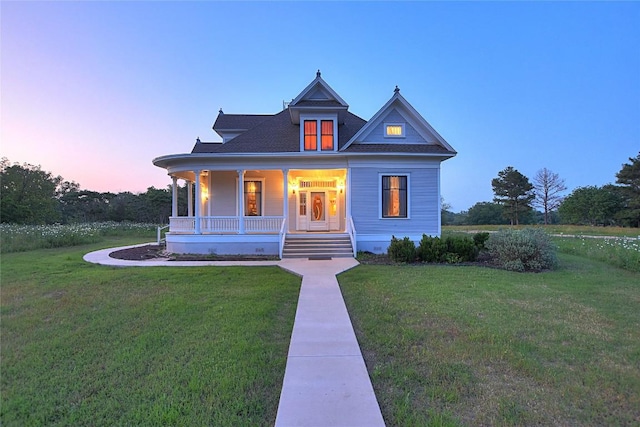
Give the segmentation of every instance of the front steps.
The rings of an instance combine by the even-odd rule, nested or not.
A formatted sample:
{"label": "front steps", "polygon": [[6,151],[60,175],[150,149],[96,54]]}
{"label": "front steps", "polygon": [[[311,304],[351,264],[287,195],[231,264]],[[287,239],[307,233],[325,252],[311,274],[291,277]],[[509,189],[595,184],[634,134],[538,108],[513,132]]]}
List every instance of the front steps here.
{"label": "front steps", "polygon": [[354,257],[350,239],[348,234],[288,234],[285,239],[283,251],[283,258],[321,258],[344,257]]}

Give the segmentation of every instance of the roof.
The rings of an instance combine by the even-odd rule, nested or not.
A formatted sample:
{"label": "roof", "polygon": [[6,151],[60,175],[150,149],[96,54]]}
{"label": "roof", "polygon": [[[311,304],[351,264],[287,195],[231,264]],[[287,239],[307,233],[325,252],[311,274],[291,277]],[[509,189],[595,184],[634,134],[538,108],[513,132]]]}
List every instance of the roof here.
{"label": "roof", "polygon": [[242,114],[226,114],[220,111],[213,126],[214,131],[246,130],[250,129],[261,123],[273,115]]}
{"label": "roof", "polygon": [[[234,138],[223,144],[215,144],[199,142],[194,147],[191,153],[262,153],[285,152],[300,152],[300,126],[292,123],[288,108],[272,116],[267,116],[258,124]],[[339,111],[338,116],[338,149],[342,148],[352,136],[356,134],[360,128],[366,124],[365,120],[347,111]]]}
{"label": "roof", "polygon": [[401,144],[397,143],[381,144],[361,144],[351,144],[343,151],[346,153],[405,153],[428,154],[434,154],[451,155],[455,153],[439,145],[433,144]]}

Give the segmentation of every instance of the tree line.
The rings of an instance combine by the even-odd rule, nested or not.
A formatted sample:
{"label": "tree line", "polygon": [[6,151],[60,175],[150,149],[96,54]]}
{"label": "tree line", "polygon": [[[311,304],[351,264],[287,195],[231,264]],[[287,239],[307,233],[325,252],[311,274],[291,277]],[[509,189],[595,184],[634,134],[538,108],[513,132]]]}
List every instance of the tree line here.
{"label": "tree line", "polygon": [[578,187],[565,197],[564,193],[567,189],[565,182],[559,175],[545,168],[538,171],[532,181],[511,166],[504,169],[491,182],[494,195],[493,202],[478,202],[467,211],[454,213],[447,209],[447,205],[443,204],[442,221],[444,225],[555,224],[574,224],[579,225],[640,227],[640,153],[634,158],[629,158],[629,163],[624,163],[616,176],[616,184]]}
{"label": "tree line", "polygon": [[[144,223],[168,224],[172,208],[172,192],[170,187],[159,189],[150,187],[143,193],[122,192],[118,193],[81,190],[79,184],[62,178],[28,163],[12,163],[6,158],[1,158],[0,163],[0,222],[22,224],[42,224],[114,221],[119,222],[126,221]],[[187,215],[187,184],[178,188],[178,200],[179,215]]]}
{"label": "tree line", "polygon": [[[640,227],[640,156],[640,152],[636,158],[629,158],[630,163],[624,163],[616,176],[616,185],[578,187],[565,197],[566,183],[559,175],[545,168],[537,172],[532,181],[510,165],[504,169],[491,182],[494,194],[492,202],[478,202],[465,212],[453,213],[443,202],[442,223],[446,225],[517,224],[568,224]],[[168,223],[172,207],[172,192],[170,186],[163,189],[149,187],[145,192],[136,194],[129,192],[112,193],[81,190],[79,184],[69,181],[28,163],[12,163],[5,157],[0,162],[0,223],[42,224],[111,221],[126,221],[164,224]],[[187,215],[187,184],[178,187],[178,202],[179,216]]]}

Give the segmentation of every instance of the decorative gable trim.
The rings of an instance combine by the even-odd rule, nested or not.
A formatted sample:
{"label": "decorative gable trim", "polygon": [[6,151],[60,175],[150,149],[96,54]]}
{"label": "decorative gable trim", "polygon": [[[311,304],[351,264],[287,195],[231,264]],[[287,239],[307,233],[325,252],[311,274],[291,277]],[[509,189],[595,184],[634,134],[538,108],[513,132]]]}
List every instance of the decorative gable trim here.
{"label": "decorative gable trim", "polygon": [[321,77],[320,71],[318,70],[316,77],[297,97],[293,99],[289,105],[289,107],[294,107],[304,100],[327,100],[336,101],[343,107],[348,107],[348,104],[324,81]]}
{"label": "decorative gable trim", "polygon": [[[421,136],[424,141],[432,141],[449,151],[455,154],[455,151],[444,139],[409,103],[399,92],[397,86],[391,99],[340,149],[345,150],[352,144],[357,144],[364,139],[379,125],[391,124],[391,120],[387,122],[386,118],[396,109],[406,120],[404,126],[404,130],[410,125]],[[392,144],[397,138],[387,136],[381,139],[380,144]],[[408,141],[402,141],[403,145],[409,143]],[[397,125],[398,121],[394,119],[393,123]]]}
{"label": "decorative gable trim", "polygon": [[303,113],[336,112],[348,109],[348,105],[321,77],[320,71],[318,70],[316,77],[300,94],[289,103],[288,107],[293,124],[300,124],[300,114]]}

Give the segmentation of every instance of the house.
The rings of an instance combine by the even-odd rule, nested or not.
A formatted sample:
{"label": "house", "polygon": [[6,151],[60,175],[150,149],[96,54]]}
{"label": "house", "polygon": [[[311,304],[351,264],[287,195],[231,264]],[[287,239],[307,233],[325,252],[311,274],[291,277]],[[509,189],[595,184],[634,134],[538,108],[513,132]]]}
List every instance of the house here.
{"label": "house", "polygon": [[[419,241],[422,234],[441,235],[440,163],[456,155],[455,151],[404,98],[397,87],[386,104],[367,121],[350,112],[348,104],[323,79],[319,70],[315,79],[278,113],[271,115],[229,114],[220,111],[212,129],[222,138],[222,142],[204,142],[197,139],[191,153],[165,155],[152,160],[156,166],[166,169],[173,182],[173,203],[169,231],[166,236],[167,250],[174,253],[261,254],[284,256],[352,256],[358,251],[385,253],[393,235]],[[186,179],[189,195],[187,216],[178,216],[177,182]]]}

